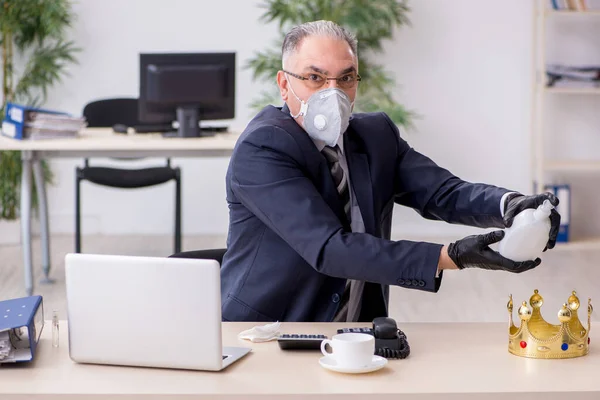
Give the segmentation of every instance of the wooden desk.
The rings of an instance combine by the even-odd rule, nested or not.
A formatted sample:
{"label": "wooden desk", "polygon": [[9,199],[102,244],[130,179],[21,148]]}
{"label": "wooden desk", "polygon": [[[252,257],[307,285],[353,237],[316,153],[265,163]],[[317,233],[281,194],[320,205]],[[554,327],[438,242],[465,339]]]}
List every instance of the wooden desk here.
{"label": "wooden desk", "polygon": [[[236,339],[236,334],[255,325],[250,323],[223,323],[224,345],[253,347],[252,353],[220,372],[190,371],[76,364],[69,359],[66,321],[61,323],[60,347],[51,347],[51,324],[47,324],[43,331],[37,359],[31,364],[0,366],[0,400],[29,399],[108,399],[170,399],[174,398],[215,399],[320,399],[324,398],[347,399],[446,399],[545,399],[600,399],[600,350],[593,346],[588,356],[567,360],[533,360],[513,356],[507,352],[506,324],[405,324],[401,327],[407,335],[412,353],[406,360],[391,360],[382,370],[362,375],[347,375],[325,370],[318,363],[320,352],[285,352],[280,350],[276,342],[252,343]],[[282,323],[282,333],[320,333],[331,337],[337,329],[349,324],[316,324]]]}
{"label": "wooden desk", "polygon": [[45,158],[58,157],[75,157],[79,158],[92,157],[221,157],[230,155],[240,134],[233,132],[218,134],[212,137],[196,138],[165,138],[158,134],[116,134],[109,128],[85,129],[78,138],[22,141],[11,139],[0,135],[0,150],[15,150],[21,152],[22,167],[20,206],[21,228],[25,284],[25,293],[30,296],[33,292],[33,277],[31,243],[31,212],[32,190],[32,172],[34,177],[39,199],[39,215],[41,224],[42,266],[45,276],[45,281],[49,281],[50,262],[48,214],[46,191],[40,161]]}

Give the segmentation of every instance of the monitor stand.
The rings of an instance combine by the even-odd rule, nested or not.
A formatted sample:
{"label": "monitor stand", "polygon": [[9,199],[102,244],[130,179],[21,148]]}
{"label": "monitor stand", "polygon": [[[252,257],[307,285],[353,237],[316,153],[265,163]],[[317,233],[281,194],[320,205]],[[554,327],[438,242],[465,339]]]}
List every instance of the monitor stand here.
{"label": "monitor stand", "polygon": [[177,131],[172,131],[163,133],[163,137],[192,138],[214,136],[218,130],[208,129],[202,129],[198,126],[200,122],[199,117],[199,110],[195,107],[178,107],[176,112],[178,124],[179,126]]}

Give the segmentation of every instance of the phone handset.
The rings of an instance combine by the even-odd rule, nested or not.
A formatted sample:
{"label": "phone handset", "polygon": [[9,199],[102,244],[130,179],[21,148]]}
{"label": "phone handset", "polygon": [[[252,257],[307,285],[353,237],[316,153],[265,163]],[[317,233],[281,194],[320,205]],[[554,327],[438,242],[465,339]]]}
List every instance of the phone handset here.
{"label": "phone handset", "polygon": [[375,354],[390,359],[403,359],[408,357],[410,353],[410,348],[405,333],[398,328],[395,320],[387,317],[379,317],[374,319],[372,328],[348,328],[338,329],[337,333],[344,333],[351,332],[371,334],[375,337]]}
{"label": "phone handset", "polygon": [[395,320],[387,317],[378,317],[373,320],[373,334],[375,338],[375,354],[387,358],[403,359],[409,356],[410,352],[410,347],[408,343],[406,335],[398,328]]}

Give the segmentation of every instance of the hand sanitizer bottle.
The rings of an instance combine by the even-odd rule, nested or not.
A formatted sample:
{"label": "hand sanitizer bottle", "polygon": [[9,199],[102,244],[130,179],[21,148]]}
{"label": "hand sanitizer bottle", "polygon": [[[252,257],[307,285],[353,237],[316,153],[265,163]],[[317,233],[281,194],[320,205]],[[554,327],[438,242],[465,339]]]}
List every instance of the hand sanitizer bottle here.
{"label": "hand sanitizer bottle", "polygon": [[548,242],[551,225],[549,217],[551,212],[554,207],[547,199],[536,209],[526,209],[515,216],[512,226],[505,229],[505,236],[498,244],[499,253],[503,256],[516,262],[534,260],[542,255],[543,250]]}

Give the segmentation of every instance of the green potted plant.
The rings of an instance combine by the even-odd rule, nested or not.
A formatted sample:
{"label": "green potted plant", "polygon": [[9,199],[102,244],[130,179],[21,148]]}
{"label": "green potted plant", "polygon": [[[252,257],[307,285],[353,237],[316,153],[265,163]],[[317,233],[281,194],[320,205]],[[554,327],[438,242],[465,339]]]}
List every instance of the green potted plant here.
{"label": "green potted plant", "polygon": [[[65,74],[67,65],[76,62],[75,53],[80,50],[74,46],[74,42],[66,40],[67,29],[71,27],[74,20],[70,0],[0,0],[0,36],[2,71],[2,97],[0,101],[0,121],[4,118],[6,102],[13,102],[34,106],[42,106],[46,98],[48,89],[60,81]],[[13,220],[18,217],[19,190],[21,171],[20,153],[13,151],[0,151],[0,219]],[[45,177],[46,181],[51,181],[51,172],[44,163]],[[18,67],[22,62],[23,68]],[[15,60],[21,61],[18,65]],[[34,205],[36,197],[34,192]]]}
{"label": "green potted plant", "polygon": [[275,84],[275,76],[281,68],[281,45],[286,32],[293,26],[306,22],[318,20],[330,20],[348,29],[356,35],[358,40],[359,70],[362,77],[354,110],[360,112],[385,111],[396,124],[409,128],[413,126],[411,120],[417,115],[395,101],[391,92],[395,85],[394,79],[379,65],[371,61],[372,56],[382,51],[382,41],[392,38],[394,29],[410,23],[406,13],[410,11],[406,1],[400,0],[267,0],[260,6],[266,10],[261,17],[263,23],[278,22],[281,37],[271,49],[256,53],[245,66],[253,70],[253,79],[271,83],[274,87],[270,90],[264,90],[250,105],[255,111],[269,104],[279,104],[281,100]]}

